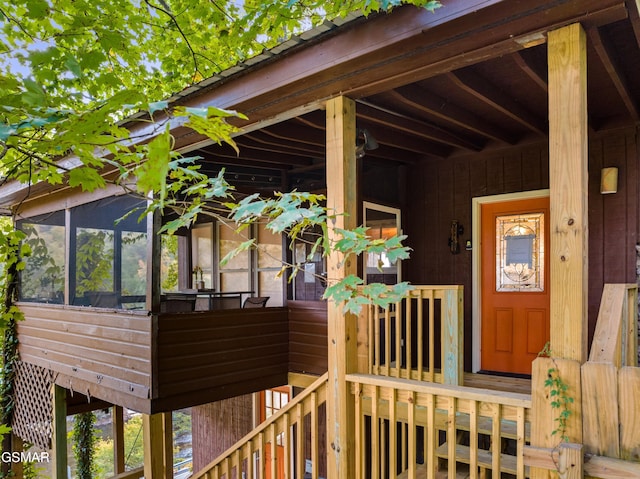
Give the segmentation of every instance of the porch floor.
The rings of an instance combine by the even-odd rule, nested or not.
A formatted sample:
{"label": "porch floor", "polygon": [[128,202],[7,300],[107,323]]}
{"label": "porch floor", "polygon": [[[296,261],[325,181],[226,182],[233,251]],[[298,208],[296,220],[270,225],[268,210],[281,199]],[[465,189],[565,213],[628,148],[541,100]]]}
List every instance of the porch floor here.
{"label": "porch floor", "polygon": [[531,378],[521,378],[481,373],[471,373],[465,372],[464,377],[464,386],[517,393],[527,394],[531,394]]}

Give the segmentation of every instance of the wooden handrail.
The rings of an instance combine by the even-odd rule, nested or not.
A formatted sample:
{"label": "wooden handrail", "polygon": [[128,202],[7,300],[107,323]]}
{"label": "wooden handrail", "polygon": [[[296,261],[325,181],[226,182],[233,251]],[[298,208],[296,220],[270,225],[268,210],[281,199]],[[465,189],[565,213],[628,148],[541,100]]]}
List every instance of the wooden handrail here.
{"label": "wooden handrail", "polygon": [[[317,459],[313,463],[314,473],[313,478],[318,479],[318,444],[319,440],[317,423],[319,406],[326,401],[326,387],[329,375],[325,373],[299,395],[295,397],[284,407],[241,439],[201,470],[191,476],[191,479],[231,478],[232,470],[236,470],[236,477],[253,477],[253,471],[257,466],[260,470],[258,477],[268,477],[276,479],[278,462],[276,448],[282,446],[284,457],[284,467],[288,467],[294,461],[296,470],[304,474],[305,459],[303,442],[306,434],[311,435],[310,440],[312,446],[311,457]],[[311,414],[311,424],[310,431],[305,430],[304,417]],[[291,447],[295,443],[296,448],[295,461],[291,458]],[[267,454],[271,454],[271,459],[267,460]]]}
{"label": "wooden handrail", "polygon": [[604,362],[611,363],[618,367],[625,366],[637,366],[638,362],[637,354],[638,350],[637,337],[637,284],[604,284],[601,302],[589,358],[590,362]]}

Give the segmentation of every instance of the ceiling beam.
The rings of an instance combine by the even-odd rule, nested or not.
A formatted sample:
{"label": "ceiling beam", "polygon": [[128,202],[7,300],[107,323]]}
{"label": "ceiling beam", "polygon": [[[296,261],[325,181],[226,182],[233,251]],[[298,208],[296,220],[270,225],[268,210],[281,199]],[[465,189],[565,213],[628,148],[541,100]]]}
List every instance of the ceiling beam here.
{"label": "ceiling beam", "polygon": [[303,156],[320,157],[325,157],[325,147],[324,143],[318,144],[313,144],[309,142],[302,142],[295,138],[278,138],[271,135],[266,135],[262,132],[255,132],[236,139],[237,144],[250,145],[253,147],[259,147],[266,151],[280,152],[286,154],[298,154]]}
{"label": "ceiling beam", "polygon": [[436,117],[440,119],[484,137],[509,144],[514,144],[518,141],[514,136],[507,134],[504,129],[498,127],[468,111],[452,103],[448,100],[430,92],[425,89],[414,86],[408,86],[388,92],[390,96],[397,102]]}
{"label": "ceiling beam", "polygon": [[212,145],[195,151],[206,154],[205,159],[210,161],[214,161],[218,158],[222,158],[226,161],[231,161],[235,164],[242,165],[250,165],[258,167],[285,168],[291,166],[305,166],[311,164],[312,160],[308,157],[304,157],[300,155],[292,155],[280,152],[274,153],[259,147],[243,143],[239,144],[240,150],[239,155],[232,147],[223,145],[219,146]]}
{"label": "ceiling beam", "polygon": [[382,126],[388,129],[404,133],[423,139],[442,144],[473,151],[479,151],[483,148],[484,144],[475,143],[451,133],[443,129],[419,120],[413,119],[406,116],[376,105],[368,101],[358,101],[356,114],[358,119]]}
{"label": "ceiling beam", "polygon": [[546,69],[539,67],[531,62],[525,57],[525,53],[528,50],[523,50],[512,55],[512,57],[518,67],[546,94],[548,93],[547,74]]}
{"label": "ceiling beam", "polygon": [[[376,124],[364,123],[359,122],[358,126],[367,128],[380,145],[395,149],[406,154],[419,155],[423,155],[427,154],[441,158],[445,158],[451,155],[454,149],[449,145],[432,141],[412,134],[411,132],[405,132],[400,130],[394,131],[384,126],[376,128]],[[372,156],[380,156],[384,149],[380,150],[369,150],[366,154]],[[394,156],[398,156],[397,152]]]}
{"label": "ceiling beam", "polygon": [[541,119],[536,117],[531,113],[495,86],[472,71],[466,69],[453,72],[447,74],[447,78],[455,85],[489,106],[529,129],[542,136],[547,136],[547,131],[546,123]]}
{"label": "ceiling beam", "polygon": [[631,22],[634,33],[638,46],[640,46],[640,0],[636,0],[635,4],[635,8],[631,7],[629,9],[629,18]]}
{"label": "ceiling beam", "polygon": [[631,117],[634,121],[638,121],[640,117],[637,104],[631,93],[628,83],[619,65],[619,62],[613,48],[597,27],[587,29],[588,36],[596,52],[606,71],[613,83],[619,95]]}
{"label": "ceiling beam", "polygon": [[318,130],[316,129],[305,128],[299,123],[291,121],[267,128],[260,132],[271,137],[281,140],[303,144],[310,145],[317,148],[318,147],[324,150],[326,141],[326,135],[323,128]]}

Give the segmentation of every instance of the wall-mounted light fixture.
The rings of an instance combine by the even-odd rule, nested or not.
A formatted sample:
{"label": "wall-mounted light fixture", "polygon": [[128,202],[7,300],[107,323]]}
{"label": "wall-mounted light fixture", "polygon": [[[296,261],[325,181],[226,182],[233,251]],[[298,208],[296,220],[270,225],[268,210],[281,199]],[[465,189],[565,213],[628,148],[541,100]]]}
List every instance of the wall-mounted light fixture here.
{"label": "wall-mounted light fixture", "polygon": [[448,244],[451,254],[460,254],[460,242],[459,238],[464,232],[464,227],[456,220],[452,220],[451,222],[449,239],[448,240]]}
{"label": "wall-mounted light fixture", "polygon": [[608,167],[601,170],[601,175],[600,194],[609,194],[617,192],[618,182],[618,167]]}
{"label": "wall-mounted light fixture", "polygon": [[376,150],[379,146],[375,139],[367,129],[358,129],[356,133],[356,158],[361,158],[365,156],[367,150]]}

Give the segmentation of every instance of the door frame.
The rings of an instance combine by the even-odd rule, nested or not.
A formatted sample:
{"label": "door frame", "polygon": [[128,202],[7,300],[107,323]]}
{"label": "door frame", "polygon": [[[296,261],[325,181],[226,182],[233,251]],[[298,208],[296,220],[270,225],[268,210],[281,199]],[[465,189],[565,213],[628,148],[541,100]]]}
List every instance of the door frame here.
{"label": "door frame", "polygon": [[[481,208],[483,204],[548,197],[550,196],[550,189],[537,190],[478,197],[472,198],[472,314],[472,372],[478,372],[481,368],[481,293],[480,289],[481,279],[480,242],[480,226]],[[550,282],[546,282],[550,287]]]}

